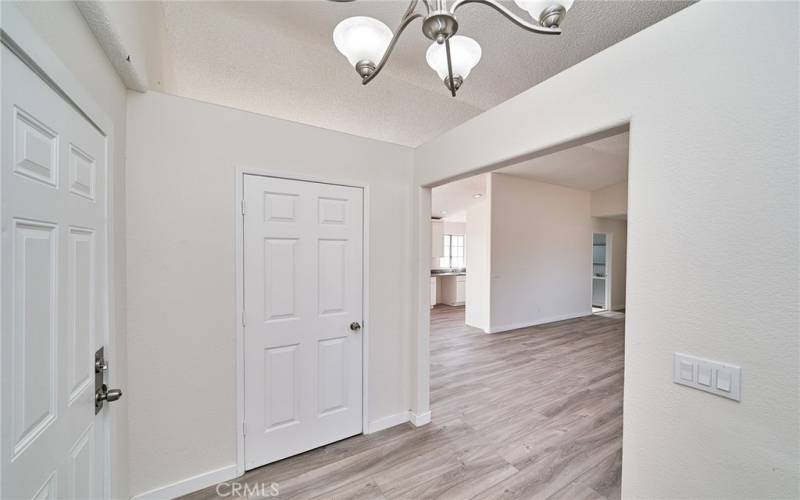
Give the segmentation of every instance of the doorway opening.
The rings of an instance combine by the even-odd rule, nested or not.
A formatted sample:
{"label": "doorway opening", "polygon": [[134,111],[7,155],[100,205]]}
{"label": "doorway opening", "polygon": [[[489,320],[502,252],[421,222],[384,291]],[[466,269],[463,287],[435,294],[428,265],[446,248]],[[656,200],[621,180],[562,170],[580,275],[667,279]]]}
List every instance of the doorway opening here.
{"label": "doorway opening", "polygon": [[[486,453],[517,470],[490,488],[522,488],[530,497],[561,492],[563,496],[575,496],[581,487],[592,488],[589,477],[599,461],[603,463],[603,498],[620,497],[625,317],[625,270],[627,230],[628,131],[431,188],[430,408],[434,427],[458,420],[480,435],[490,435],[494,446]],[[444,266],[455,223],[462,224],[464,243],[464,269]],[[453,272],[463,272],[464,303],[450,301],[449,284]],[[600,431],[603,443],[578,451],[582,458],[576,459],[574,443],[590,442],[589,433]],[[572,469],[569,476],[555,478],[537,467],[551,469],[562,463]],[[602,404],[586,395],[603,393]]]}

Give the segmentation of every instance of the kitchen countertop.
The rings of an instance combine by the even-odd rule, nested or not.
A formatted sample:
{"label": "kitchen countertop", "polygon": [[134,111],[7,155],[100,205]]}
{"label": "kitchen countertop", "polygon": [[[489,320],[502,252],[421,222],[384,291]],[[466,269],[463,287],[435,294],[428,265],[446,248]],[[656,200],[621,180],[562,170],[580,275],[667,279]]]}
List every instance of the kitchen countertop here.
{"label": "kitchen countertop", "polygon": [[431,271],[431,277],[450,276],[464,276],[466,275],[466,271],[455,271],[437,272]]}

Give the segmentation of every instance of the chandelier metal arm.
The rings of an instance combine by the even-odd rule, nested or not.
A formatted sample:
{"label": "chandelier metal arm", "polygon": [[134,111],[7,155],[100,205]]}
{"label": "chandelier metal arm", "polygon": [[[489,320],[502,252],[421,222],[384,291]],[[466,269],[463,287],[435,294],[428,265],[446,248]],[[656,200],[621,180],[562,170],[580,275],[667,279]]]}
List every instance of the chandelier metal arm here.
{"label": "chandelier metal arm", "polygon": [[557,35],[562,33],[561,29],[557,27],[545,27],[538,23],[532,23],[526,21],[504,6],[498,3],[494,0],[455,0],[449,9],[450,14],[455,14],[456,10],[463,5],[471,3],[478,3],[492,8],[500,13],[512,22],[521,28],[528,31],[541,34]]}
{"label": "chandelier metal arm", "polygon": [[[408,8],[402,18],[400,24],[395,32],[380,61],[376,66],[374,71],[370,74],[362,79],[362,85],[366,85],[379,74],[390,56],[399,38],[407,26],[416,19],[424,17],[422,13],[414,13],[418,2],[418,0],[412,0]],[[423,0],[426,5],[427,7],[427,0]]]}
{"label": "chandelier metal arm", "polygon": [[[403,20],[414,12],[417,6],[418,2],[418,0],[411,0],[408,6],[401,19],[401,21]],[[427,0],[423,0],[423,4],[424,2],[427,6]]]}
{"label": "chandelier metal arm", "polygon": [[450,42],[447,38],[444,43],[445,43],[446,54],[448,73],[449,85],[449,89],[451,92],[452,97],[456,97],[456,90],[455,86],[453,73],[450,46]]}

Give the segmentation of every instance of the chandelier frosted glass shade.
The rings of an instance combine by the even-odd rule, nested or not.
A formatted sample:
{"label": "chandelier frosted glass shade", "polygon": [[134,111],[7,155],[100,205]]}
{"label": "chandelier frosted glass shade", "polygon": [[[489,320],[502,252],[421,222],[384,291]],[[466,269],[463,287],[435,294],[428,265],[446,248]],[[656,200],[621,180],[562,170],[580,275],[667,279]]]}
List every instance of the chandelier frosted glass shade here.
{"label": "chandelier frosted glass shade", "polygon": [[379,20],[364,16],[358,16],[345,19],[336,26],[333,32],[333,40],[336,47],[347,59],[354,68],[359,62],[367,61],[375,65],[381,60],[393,36],[391,29]]}
{"label": "chandelier frosted glass shade", "polygon": [[[482,52],[479,44],[471,38],[464,36],[456,35],[449,39],[452,65],[453,76],[465,79],[480,60]],[[449,76],[448,70],[446,50],[445,45],[434,42],[428,49],[426,55],[426,60],[429,65],[437,74],[442,81]]]}
{"label": "chandelier frosted glass shade", "polygon": [[481,59],[481,46],[471,38],[456,35],[460,26],[455,12],[462,6],[477,3],[495,11],[517,26],[529,32],[544,35],[561,35],[560,25],[574,0],[514,0],[518,6],[530,12],[533,19],[506,6],[504,0],[409,0],[409,4],[394,32],[381,22],[375,19],[361,16],[348,18],[338,24],[333,31],[333,40],[336,47],[348,60],[360,77],[362,85],[367,85],[382,71],[404,30],[417,19],[422,22],[422,34],[434,43],[427,49],[426,60],[454,98],[466,78]]}
{"label": "chandelier frosted glass shade", "polygon": [[574,2],[574,0],[514,0],[517,5],[518,6],[529,13],[533,19],[543,24],[546,23],[545,15],[552,7],[559,7],[563,8],[564,13],[569,10]]}

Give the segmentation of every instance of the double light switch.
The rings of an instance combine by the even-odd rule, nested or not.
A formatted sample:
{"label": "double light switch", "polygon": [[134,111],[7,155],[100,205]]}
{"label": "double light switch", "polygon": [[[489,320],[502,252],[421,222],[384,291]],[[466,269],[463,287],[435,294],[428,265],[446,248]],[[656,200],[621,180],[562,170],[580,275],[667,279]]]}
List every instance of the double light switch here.
{"label": "double light switch", "polygon": [[674,382],[708,392],[720,396],[739,401],[741,396],[741,368],[734,365],[709,360],[679,353],[674,353]]}

